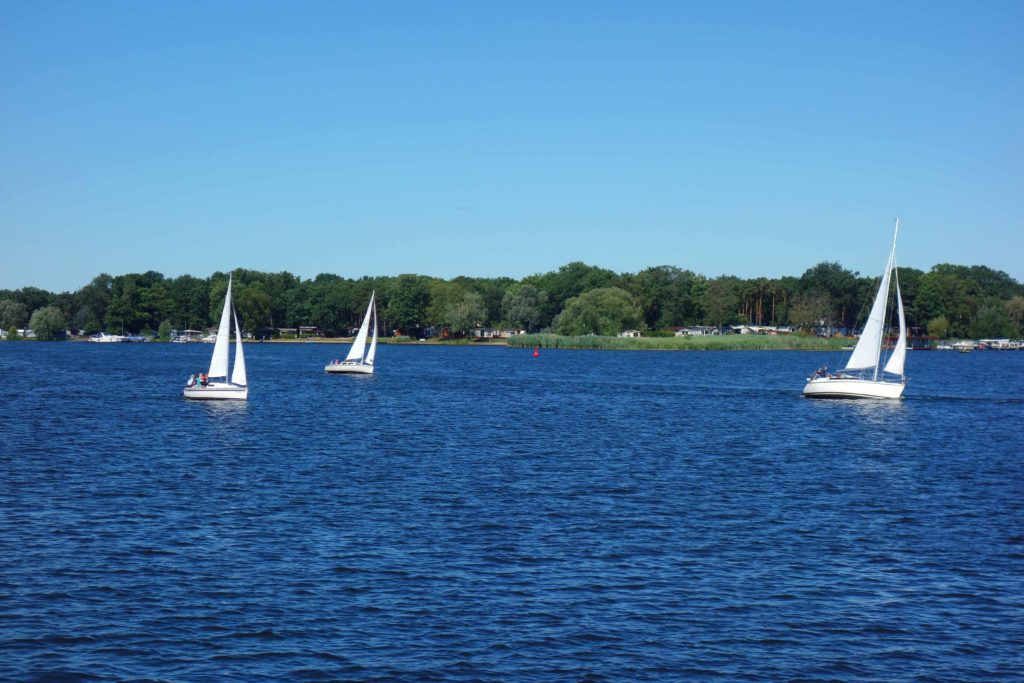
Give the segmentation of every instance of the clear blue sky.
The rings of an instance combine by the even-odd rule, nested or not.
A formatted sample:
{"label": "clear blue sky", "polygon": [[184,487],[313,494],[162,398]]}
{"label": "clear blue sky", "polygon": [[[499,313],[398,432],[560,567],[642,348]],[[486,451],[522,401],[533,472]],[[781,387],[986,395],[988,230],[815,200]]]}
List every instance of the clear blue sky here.
{"label": "clear blue sky", "polygon": [[1024,2],[749,2],[102,2],[0,2],[0,288],[78,289],[96,274],[156,270],[170,276],[245,267],[311,277],[326,271],[352,277],[406,273],[520,277],[578,260],[624,272],[667,263],[710,275],[796,275],[825,259],[872,276],[883,267],[894,217],[901,216],[900,263],[926,269],[939,262],[989,265],[1024,281]]}

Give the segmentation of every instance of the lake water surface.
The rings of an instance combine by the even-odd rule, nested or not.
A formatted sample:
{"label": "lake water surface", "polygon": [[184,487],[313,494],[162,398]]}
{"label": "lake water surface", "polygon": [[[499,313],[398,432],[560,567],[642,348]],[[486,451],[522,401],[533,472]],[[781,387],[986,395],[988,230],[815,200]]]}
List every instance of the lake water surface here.
{"label": "lake water surface", "polygon": [[209,365],[209,345],[3,343],[0,351],[0,680],[327,681],[1022,680],[1024,658],[1024,352],[910,353],[906,399],[898,402],[811,401],[800,396],[805,375],[823,362],[838,366],[840,355],[808,352],[607,352],[492,348],[381,346],[373,377],[327,376],[321,367],[348,347],[311,344],[246,346],[251,400],[240,404],[187,403],[179,396],[185,378]]}

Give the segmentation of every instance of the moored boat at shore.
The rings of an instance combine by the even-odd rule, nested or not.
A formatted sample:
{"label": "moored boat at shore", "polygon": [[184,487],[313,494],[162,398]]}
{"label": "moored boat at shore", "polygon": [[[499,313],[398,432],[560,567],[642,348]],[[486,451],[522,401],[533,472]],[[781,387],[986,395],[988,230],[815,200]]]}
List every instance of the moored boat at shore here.
{"label": "moored boat at shore", "polygon": [[121,343],[126,341],[125,336],[108,334],[100,332],[89,337],[89,342],[102,343]]}

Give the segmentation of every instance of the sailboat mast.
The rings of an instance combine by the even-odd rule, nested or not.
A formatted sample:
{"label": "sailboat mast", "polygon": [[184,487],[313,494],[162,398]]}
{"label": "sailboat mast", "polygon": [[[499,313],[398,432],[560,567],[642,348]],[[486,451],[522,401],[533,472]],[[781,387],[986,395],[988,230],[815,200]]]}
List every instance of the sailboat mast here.
{"label": "sailboat mast", "polygon": [[[881,320],[883,332],[880,337],[877,351],[876,352],[876,361],[873,374],[873,381],[878,381],[881,369],[881,357],[882,347],[885,343],[886,335],[884,332],[887,309],[888,295],[888,288],[884,295]],[[897,217],[892,247],[887,265],[886,273],[882,276],[888,275],[893,270],[895,252],[897,236],[898,236],[899,219]]]}

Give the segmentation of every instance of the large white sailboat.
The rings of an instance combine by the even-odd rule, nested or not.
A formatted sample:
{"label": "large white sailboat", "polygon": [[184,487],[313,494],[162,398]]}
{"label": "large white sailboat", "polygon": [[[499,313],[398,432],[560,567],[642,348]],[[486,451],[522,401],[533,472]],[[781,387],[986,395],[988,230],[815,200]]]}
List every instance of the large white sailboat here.
{"label": "large white sailboat", "polygon": [[[191,380],[183,392],[184,398],[202,400],[223,400],[227,399],[246,400],[248,392],[246,369],[240,327],[232,306],[232,282],[230,274],[223,310],[212,356],[206,384]],[[229,381],[228,377],[229,371],[230,333],[232,318],[235,326],[235,360]],[[213,381],[214,378],[223,378],[223,381]]]}
{"label": "large white sailboat", "polygon": [[[904,371],[907,348],[907,335],[903,304],[900,292],[895,259],[896,240],[900,221],[897,219],[891,252],[865,327],[845,367],[838,374],[830,374],[823,367],[808,378],[802,395],[818,398],[872,398],[897,399],[901,397],[907,382]],[[899,324],[899,338],[883,367],[882,350],[886,336],[886,312],[891,281],[894,282]]]}
{"label": "large white sailboat", "polygon": [[[372,374],[374,369],[374,363],[378,334],[374,291],[371,295],[371,299],[356,337],[344,361],[339,362],[335,361],[325,366],[325,371],[329,373],[345,373]],[[366,343],[369,332],[371,313],[373,325],[372,338],[367,352]]]}

